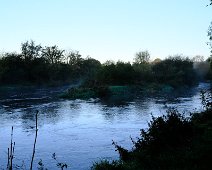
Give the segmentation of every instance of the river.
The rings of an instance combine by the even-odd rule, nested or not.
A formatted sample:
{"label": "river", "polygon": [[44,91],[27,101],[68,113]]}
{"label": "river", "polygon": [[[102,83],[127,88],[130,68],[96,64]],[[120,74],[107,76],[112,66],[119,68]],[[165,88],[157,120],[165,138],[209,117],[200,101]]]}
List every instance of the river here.
{"label": "river", "polygon": [[7,149],[10,144],[11,127],[14,127],[13,139],[15,142],[14,169],[29,169],[35,134],[35,114],[37,109],[39,111],[38,120],[38,134],[34,164],[34,169],[37,169],[40,159],[46,169],[57,169],[57,162],[52,158],[52,154],[56,152],[57,161],[68,164],[68,169],[79,170],[86,170],[90,168],[94,162],[103,159],[108,159],[110,160],[118,158],[118,154],[112,144],[112,140],[129,149],[132,147],[130,136],[134,139],[139,136],[141,128],[147,128],[148,121],[151,120],[151,115],[156,116],[164,114],[169,107],[175,107],[181,112],[187,113],[202,110],[200,96],[201,89],[209,89],[210,85],[206,83],[200,83],[197,87],[164,95],[142,95],[127,101],[103,101],[91,99],[87,101],[81,100],[66,100],[57,98],[56,95],[66,88],[38,89],[27,89],[20,91],[9,90],[9,92],[0,91],[0,157],[0,169],[6,169],[7,159]]}

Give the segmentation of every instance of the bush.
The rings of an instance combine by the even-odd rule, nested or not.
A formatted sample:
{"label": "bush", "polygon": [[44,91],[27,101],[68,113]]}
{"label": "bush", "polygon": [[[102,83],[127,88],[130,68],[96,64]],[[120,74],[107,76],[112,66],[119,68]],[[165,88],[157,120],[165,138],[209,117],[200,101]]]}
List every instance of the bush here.
{"label": "bush", "polygon": [[187,118],[174,109],[169,110],[167,114],[158,118],[152,117],[152,121],[150,122],[147,130],[142,129],[140,137],[136,141],[132,140],[133,144],[132,150],[128,150],[120,146],[114,142],[113,143],[120,156],[120,160],[111,163],[107,161],[100,162],[95,164],[94,169],[100,168],[110,170],[116,169],[118,167],[123,170],[143,170],[165,170],[174,170],[172,169],[178,170],[183,169],[188,170],[192,169],[199,170],[199,169],[203,170],[210,169],[212,166],[211,162],[212,158],[211,151],[212,153],[212,109],[210,108],[201,113],[192,114],[191,118]]}
{"label": "bush", "polygon": [[178,87],[182,85],[186,85],[190,86],[194,84],[196,82],[197,78],[193,68],[193,62],[189,59],[182,56],[176,55],[177,56],[170,57],[162,61],[155,64],[152,68],[155,79],[160,83],[166,83],[174,87]]}

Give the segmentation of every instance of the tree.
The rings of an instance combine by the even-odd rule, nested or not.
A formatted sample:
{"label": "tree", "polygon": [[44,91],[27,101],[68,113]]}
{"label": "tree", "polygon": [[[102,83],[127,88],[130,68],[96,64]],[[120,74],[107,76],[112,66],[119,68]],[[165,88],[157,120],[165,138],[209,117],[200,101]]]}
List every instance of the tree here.
{"label": "tree", "polygon": [[[208,31],[209,42],[206,44],[209,45],[211,49],[211,54],[212,52],[212,21],[208,29]],[[206,6],[212,5],[212,0],[210,0],[210,4]]]}
{"label": "tree", "polygon": [[192,61],[196,63],[203,62],[204,60],[204,56],[198,55],[197,55],[193,57],[192,60]]}
{"label": "tree", "polygon": [[25,59],[27,61],[29,61],[35,58],[40,56],[41,49],[42,49],[41,45],[36,45],[34,41],[32,40],[30,41],[26,41],[26,42],[21,44],[21,54],[24,60]]}
{"label": "tree", "polygon": [[175,56],[170,56],[170,57],[152,66],[152,69],[154,76],[158,82],[163,84],[164,83],[168,84],[174,87],[178,87],[182,85],[189,85],[187,86],[193,85],[196,81],[196,75],[193,68],[193,62],[187,57],[185,57],[181,55],[173,55]]}
{"label": "tree", "polygon": [[18,83],[25,80],[26,71],[25,70],[24,60],[22,59],[20,54],[12,53],[6,53],[4,54],[3,54],[1,59],[0,60],[0,83]]}
{"label": "tree", "polygon": [[212,0],[210,0],[210,1],[209,5],[206,6],[212,5]]}
{"label": "tree", "polygon": [[101,67],[101,63],[97,60],[90,57],[86,58],[83,62],[83,69],[85,73],[85,74],[89,75],[93,76],[92,75],[96,74],[97,70],[99,70]]}
{"label": "tree", "polygon": [[116,64],[116,71],[114,75],[113,74],[114,78],[115,81],[114,81],[117,85],[130,84],[131,84],[135,81],[133,81],[135,77],[135,71],[130,63],[131,62],[126,62],[118,61]]}
{"label": "tree", "polygon": [[42,57],[46,58],[49,62],[49,63],[53,64],[57,64],[61,62],[63,60],[64,54],[63,55],[64,51],[65,50],[61,50],[57,48],[59,47],[55,45],[56,46],[46,47],[43,49],[42,50]]}
{"label": "tree", "polygon": [[211,51],[212,54],[212,21],[211,24],[209,27],[208,32],[209,42],[207,43],[210,47]]}
{"label": "tree", "polygon": [[107,60],[104,64],[103,62],[103,66],[115,65],[115,61],[111,60]]}
{"label": "tree", "polygon": [[141,64],[148,63],[150,58],[150,55],[148,51],[147,50],[145,51],[140,51],[135,54],[135,59],[134,57],[135,62],[133,63],[137,64]]}
{"label": "tree", "polygon": [[82,63],[83,59],[81,55],[80,53],[79,55],[79,51],[73,51],[69,52],[69,54],[67,56],[67,61],[69,65],[73,66],[80,65],[78,64]]}
{"label": "tree", "polygon": [[90,57],[88,57],[84,60],[83,61],[81,67],[81,71],[84,76],[89,80],[95,80],[98,73],[99,70],[100,72],[101,67],[101,63],[97,60]]}
{"label": "tree", "polygon": [[151,63],[154,64],[158,63],[162,61],[160,58],[157,58]]}

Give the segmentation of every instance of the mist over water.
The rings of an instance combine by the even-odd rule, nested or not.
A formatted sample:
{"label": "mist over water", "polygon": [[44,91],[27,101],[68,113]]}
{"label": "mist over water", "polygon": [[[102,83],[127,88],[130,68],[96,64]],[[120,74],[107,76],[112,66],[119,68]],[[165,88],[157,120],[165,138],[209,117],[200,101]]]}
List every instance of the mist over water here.
{"label": "mist over water", "polygon": [[171,94],[160,94],[152,96],[136,96],[136,98],[124,101],[123,100],[103,101],[96,99],[91,99],[87,101],[81,100],[67,100],[59,99],[55,97],[60,91],[59,89],[34,89],[28,90],[18,93],[13,93],[1,95],[0,102],[0,139],[4,139],[0,141],[0,168],[6,168],[7,160],[7,149],[10,143],[11,126],[14,126],[14,141],[16,142],[14,164],[21,166],[22,165],[28,169],[32,153],[35,131],[35,114],[37,109],[39,111],[38,120],[38,134],[35,157],[34,168],[38,167],[38,163],[41,159],[46,169],[57,169],[55,160],[51,156],[55,152],[59,162],[63,162],[68,164],[68,168],[82,170],[89,169],[94,161],[102,159],[118,159],[118,154],[112,144],[112,140],[125,147],[130,149],[132,145],[130,137],[135,138],[140,135],[140,128],[146,128],[149,120],[151,120],[151,114],[158,116],[164,114],[169,107],[176,107],[179,111],[187,113],[195,111],[201,110],[200,90],[205,89],[209,89],[210,85],[206,83],[200,83],[199,86],[179,92],[175,92]]}

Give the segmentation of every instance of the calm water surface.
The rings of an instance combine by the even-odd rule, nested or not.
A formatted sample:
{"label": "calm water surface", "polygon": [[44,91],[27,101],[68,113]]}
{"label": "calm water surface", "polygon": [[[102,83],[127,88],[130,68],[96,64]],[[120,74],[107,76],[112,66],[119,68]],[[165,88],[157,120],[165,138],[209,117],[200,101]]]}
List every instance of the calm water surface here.
{"label": "calm water surface", "polygon": [[158,116],[164,114],[169,107],[176,107],[179,111],[188,113],[197,110],[201,110],[200,89],[209,89],[209,84],[201,83],[199,86],[182,92],[175,92],[171,94],[150,96],[139,96],[135,99],[106,101],[92,100],[87,101],[79,100],[62,100],[55,97],[62,89],[26,89],[23,91],[6,93],[1,91],[0,104],[0,169],[5,169],[7,161],[7,149],[10,143],[10,139],[11,127],[14,126],[14,141],[16,142],[14,163],[17,169],[29,169],[30,160],[31,158],[35,133],[35,114],[37,109],[39,112],[38,121],[39,127],[35,156],[34,167],[36,170],[41,159],[46,169],[58,169],[56,165],[58,163],[52,158],[52,154],[55,153],[59,162],[67,163],[68,169],[81,170],[86,170],[90,168],[93,162],[103,159],[117,159],[118,155],[112,145],[112,140],[125,147],[130,149],[132,145],[130,137],[135,138],[139,136],[140,128],[146,128],[148,122],[151,118],[151,114]]}

